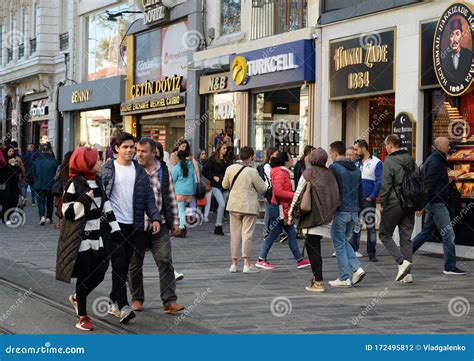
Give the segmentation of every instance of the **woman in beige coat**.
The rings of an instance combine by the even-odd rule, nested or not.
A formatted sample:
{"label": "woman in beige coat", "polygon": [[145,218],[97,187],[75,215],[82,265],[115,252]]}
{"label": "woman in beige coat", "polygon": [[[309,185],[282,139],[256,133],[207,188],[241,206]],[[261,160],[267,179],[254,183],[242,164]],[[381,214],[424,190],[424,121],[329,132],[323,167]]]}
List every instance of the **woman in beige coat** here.
{"label": "woman in beige coat", "polygon": [[241,163],[232,165],[227,168],[222,184],[222,188],[230,190],[227,206],[226,208],[230,215],[231,253],[232,263],[229,272],[234,273],[238,271],[237,264],[239,249],[242,243],[242,256],[244,263],[243,273],[249,274],[259,272],[250,262],[252,239],[255,228],[257,216],[259,211],[258,195],[267,191],[267,186],[256,170],[250,166],[254,158],[254,150],[250,147],[244,147],[240,149],[240,155]]}

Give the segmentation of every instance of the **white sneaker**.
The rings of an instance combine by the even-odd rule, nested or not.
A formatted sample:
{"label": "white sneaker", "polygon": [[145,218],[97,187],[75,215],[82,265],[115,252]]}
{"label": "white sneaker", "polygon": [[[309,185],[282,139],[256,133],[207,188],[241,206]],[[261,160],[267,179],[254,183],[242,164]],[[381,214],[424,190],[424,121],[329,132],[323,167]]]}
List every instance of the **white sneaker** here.
{"label": "white sneaker", "polygon": [[410,271],[412,267],[412,263],[406,260],[404,260],[402,264],[398,266],[398,272],[395,280],[398,281],[399,281],[407,275]]}
{"label": "white sneaker", "polygon": [[5,224],[7,225],[5,226],[11,226],[12,224],[13,223],[9,220],[8,221],[7,220]]}
{"label": "white sneaker", "polygon": [[339,279],[333,280],[335,281],[330,281],[328,282],[331,287],[351,287],[351,280],[349,279],[343,281],[338,278]]}
{"label": "white sneaker", "polygon": [[356,251],[355,254],[357,258],[361,258],[364,257],[363,254],[362,254],[358,251]]}
{"label": "white sneaker", "polygon": [[209,223],[210,221],[208,217],[205,217],[204,219],[204,223]]}
{"label": "white sneaker", "polygon": [[252,265],[248,266],[245,266],[244,264],[243,273],[245,274],[249,274],[258,273],[259,271],[256,267]]}
{"label": "white sneaker", "polygon": [[52,222],[53,221],[49,218],[46,218],[45,223],[47,224],[51,224]]}
{"label": "white sneaker", "polygon": [[333,252],[332,255],[332,257],[336,257],[336,252]]}
{"label": "white sneaker", "polygon": [[175,280],[178,281],[183,279],[184,278],[184,274],[182,273],[181,273],[174,271]]}
{"label": "white sneaker", "polygon": [[121,317],[120,310],[116,302],[112,303],[109,303],[108,312],[110,314],[116,317]]}
{"label": "white sneaker", "polygon": [[407,274],[407,275],[399,281],[402,283],[413,283],[413,278],[411,274]]}
{"label": "white sneaker", "polygon": [[40,218],[39,225],[44,225],[46,221],[46,220],[44,216]]}
{"label": "white sneaker", "polygon": [[353,273],[351,283],[352,281],[352,285],[355,285],[361,282],[365,276],[366,274],[364,270],[360,267],[359,267],[356,272]]}
{"label": "white sneaker", "polygon": [[229,272],[232,273],[237,273],[238,271],[237,266],[234,264],[232,264],[229,269]]}
{"label": "white sneaker", "polygon": [[130,306],[124,306],[120,311],[120,323],[125,324],[129,322],[132,319],[136,317],[135,313]]}

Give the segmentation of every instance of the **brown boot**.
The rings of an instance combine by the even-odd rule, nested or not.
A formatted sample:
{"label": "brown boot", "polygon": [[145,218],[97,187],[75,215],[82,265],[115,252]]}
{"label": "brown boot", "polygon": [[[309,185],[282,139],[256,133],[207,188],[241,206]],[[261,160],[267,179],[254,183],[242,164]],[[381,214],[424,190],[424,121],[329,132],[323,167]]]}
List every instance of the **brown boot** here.
{"label": "brown boot", "polygon": [[131,306],[134,311],[141,312],[143,309],[143,302],[139,300],[133,300]]}
{"label": "brown boot", "polygon": [[186,308],[182,305],[173,302],[164,307],[164,312],[167,314],[174,314],[181,311],[185,309]]}

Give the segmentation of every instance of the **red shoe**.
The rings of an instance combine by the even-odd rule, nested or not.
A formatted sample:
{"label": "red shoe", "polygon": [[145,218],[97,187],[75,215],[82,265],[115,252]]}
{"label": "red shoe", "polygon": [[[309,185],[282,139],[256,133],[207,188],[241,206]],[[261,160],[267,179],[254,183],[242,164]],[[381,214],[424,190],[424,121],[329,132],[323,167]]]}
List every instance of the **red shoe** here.
{"label": "red shoe", "polygon": [[76,328],[86,331],[92,331],[94,328],[89,317],[87,316],[80,316],[77,322],[76,323]]}
{"label": "red shoe", "polygon": [[302,260],[298,262],[297,263],[297,268],[300,269],[305,268],[311,266],[311,264],[309,260],[305,259]]}
{"label": "red shoe", "polygon": [[272,270],[276,267],[270,263],[266,261],[257,260],[257,262],[255,264],[256,267],[261,269]]}

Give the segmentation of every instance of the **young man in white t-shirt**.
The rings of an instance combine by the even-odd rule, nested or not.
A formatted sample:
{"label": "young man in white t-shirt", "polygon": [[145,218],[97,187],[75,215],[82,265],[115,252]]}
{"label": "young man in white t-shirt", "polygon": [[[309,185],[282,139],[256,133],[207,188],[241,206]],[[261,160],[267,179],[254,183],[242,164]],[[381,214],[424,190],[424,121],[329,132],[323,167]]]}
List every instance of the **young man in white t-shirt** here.
{"label": "young man in white t-shirt", "polygon": [[120,318],[120,323],[126,323],[135,317],[134,311],[130,308],[127,297],[126,281],[131,259],[137,240],[145,230],[144,218],[145,212],[152,223],[152,232],[156,235],[160,230],[160,214],[157,209],[154,195],[149,182],[149,178],[145,171],[133,157],[135,153],[135,139],[130,133],[119,133],[116,139],[115,151],[117,155],[116,159],[110,159],[102,168],[101,174],[103,185],[121,230],[118,235],[111,235],[109,246],[112,269],[112,289],[110,297],[109,313]]}

